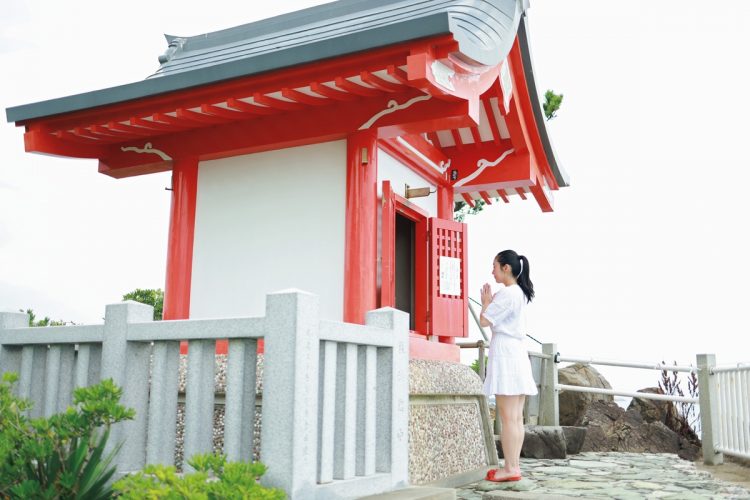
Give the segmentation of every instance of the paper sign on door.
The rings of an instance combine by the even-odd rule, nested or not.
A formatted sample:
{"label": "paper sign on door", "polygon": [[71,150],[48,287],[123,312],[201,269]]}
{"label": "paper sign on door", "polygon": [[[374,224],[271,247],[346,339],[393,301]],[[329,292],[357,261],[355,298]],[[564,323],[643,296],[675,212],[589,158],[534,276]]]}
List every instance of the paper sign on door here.
{"label": "paper sign on door", "polygon": [[441,295],[448,295],[461,296],[461,284],[460,280],[461,266],[461,260],[457,258],[441,256],[439,258],[439,281],[440,279],[439,291]]}

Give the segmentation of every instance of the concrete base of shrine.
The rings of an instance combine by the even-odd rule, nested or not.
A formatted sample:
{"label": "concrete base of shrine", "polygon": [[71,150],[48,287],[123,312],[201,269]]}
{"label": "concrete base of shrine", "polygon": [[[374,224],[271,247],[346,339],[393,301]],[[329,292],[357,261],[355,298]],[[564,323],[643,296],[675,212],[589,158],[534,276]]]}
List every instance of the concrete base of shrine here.
{"label": "concrete base of shrine", "polygon": [[412,359],[410,363],[409,464],[409,482],[413,485],[433,484],[450,485],[456,478],[466,483],[466,477],[478,474],[483,476],[488,467],[498,465],[498,460],[487,403],[482,391],[482,384],[476,373],[468,366],[453,362]]}

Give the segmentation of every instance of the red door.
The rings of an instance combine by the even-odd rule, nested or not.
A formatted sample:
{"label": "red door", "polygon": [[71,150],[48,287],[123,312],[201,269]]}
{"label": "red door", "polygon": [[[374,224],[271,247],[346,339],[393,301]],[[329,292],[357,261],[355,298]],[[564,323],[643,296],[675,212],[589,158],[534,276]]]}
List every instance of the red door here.
{"label": "red door", "polygon": [[429,314],[429,334],[440,336],[467,337],[468,302],[467,293],[467,249],[466,224],[437,218],[429,218],[429,225]]}

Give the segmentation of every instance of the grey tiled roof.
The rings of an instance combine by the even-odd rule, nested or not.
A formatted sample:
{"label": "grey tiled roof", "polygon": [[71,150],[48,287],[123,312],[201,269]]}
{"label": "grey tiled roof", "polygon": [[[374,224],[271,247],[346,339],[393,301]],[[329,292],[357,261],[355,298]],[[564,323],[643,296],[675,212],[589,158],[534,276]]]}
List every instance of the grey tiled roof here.
{"label": "grey tiled roof", "polygon": [[416,39],[450,33],[458,43],[461,54],[482,64],[493,65],[502,61],[509,52],[527,0],[341,0],[221,31],[190,37],[167,37],[171,47],[160,58],[162,65],[156,73],[145,80],[115,87],[6,109],[8,122],[18,122],[132,100],[336,57]]}

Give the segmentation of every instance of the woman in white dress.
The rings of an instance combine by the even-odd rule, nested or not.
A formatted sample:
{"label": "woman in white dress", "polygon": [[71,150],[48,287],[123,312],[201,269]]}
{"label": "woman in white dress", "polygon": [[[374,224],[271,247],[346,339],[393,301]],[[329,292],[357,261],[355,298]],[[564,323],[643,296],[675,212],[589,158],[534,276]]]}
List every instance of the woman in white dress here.
{"label": "woman in white dress", "polygon": [[524,306],[534,298],[533,284],[530,279],[528,259],[512,250],[505,250],[497,255],[493,261],[493,276],[496,282],[503,286],[493,295],[489,284],[485,284],[481,289],[482,307],[480,325],[491,327],[492,333],[488,356],[488,365],[483,389],[487,397],[495,397],[497,410],[500,414],[502,424],[501,441],[504,458],[504,468],[488,470],[486,479],[492,481],[516,481],[521,479],[520,454],[524,438],[523,409],[526,395],[536,395],[537,391],[527,351],[524,346]]}

